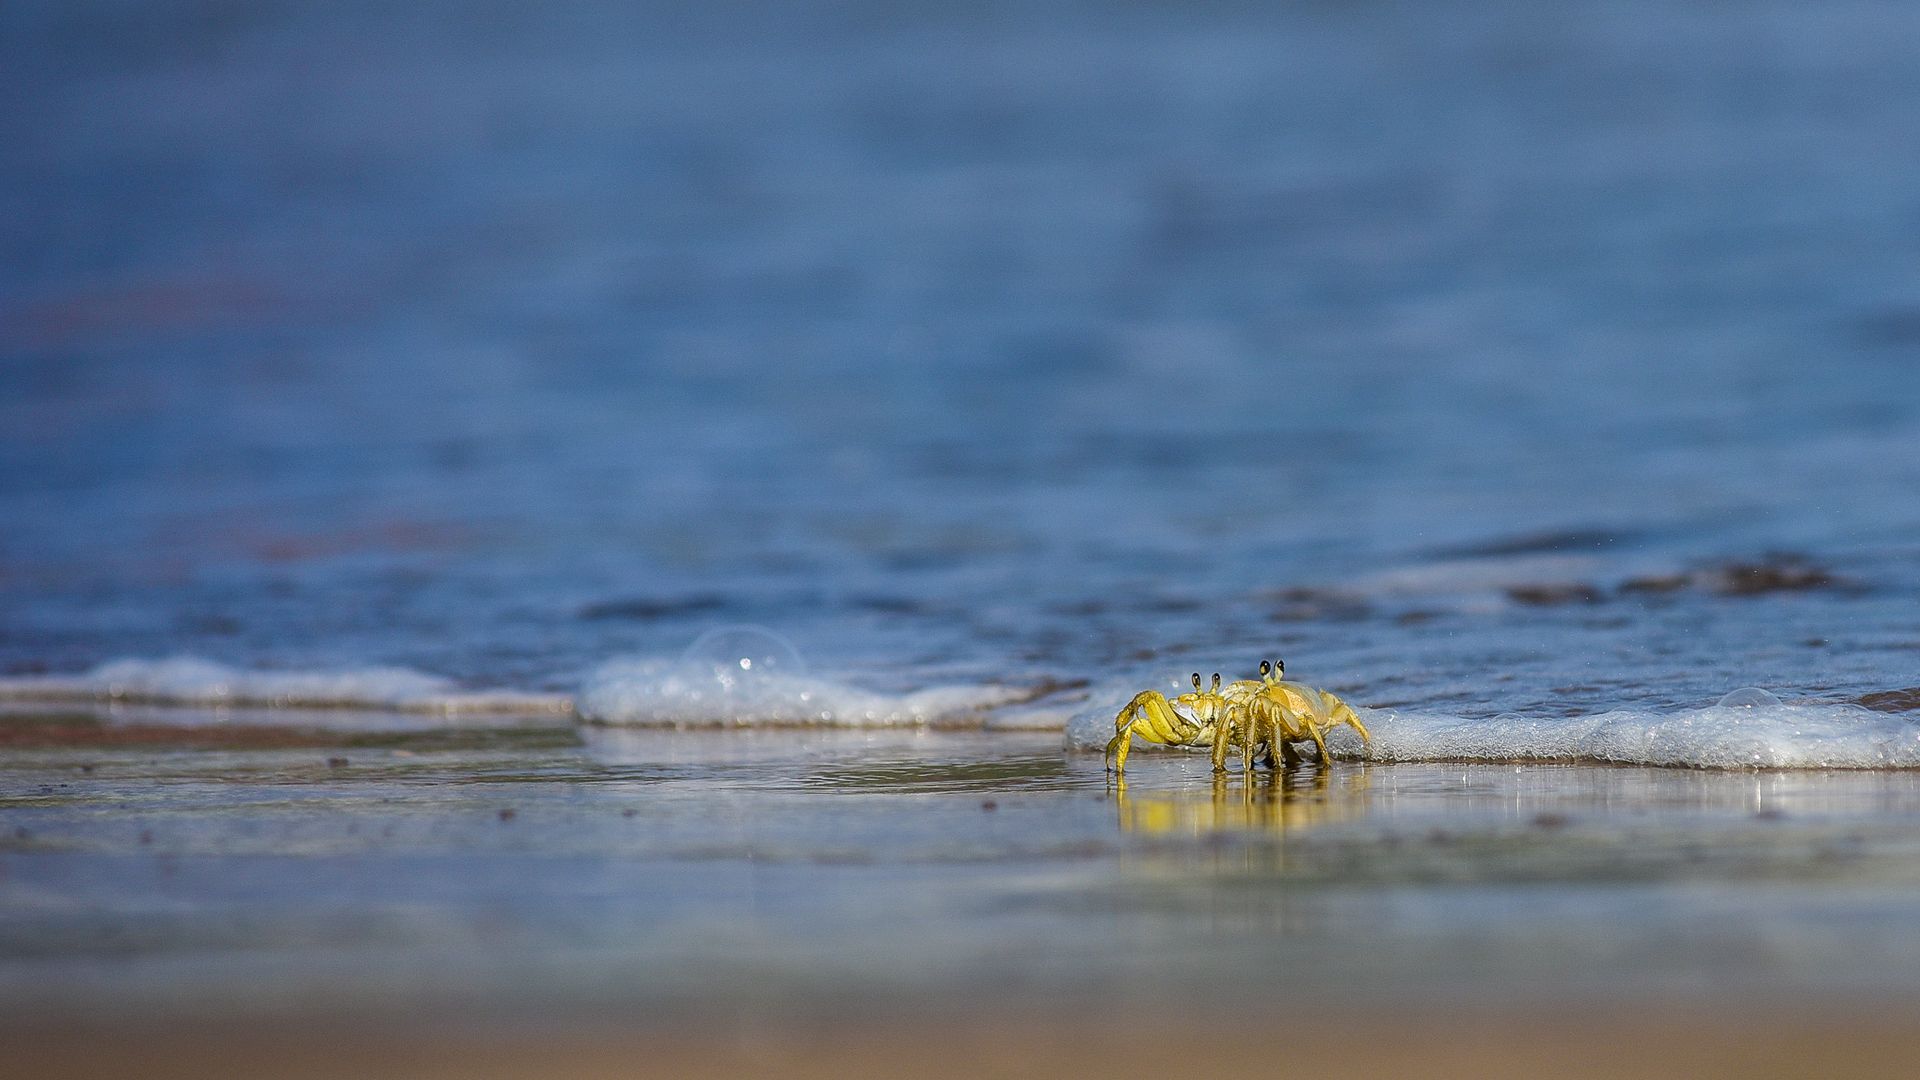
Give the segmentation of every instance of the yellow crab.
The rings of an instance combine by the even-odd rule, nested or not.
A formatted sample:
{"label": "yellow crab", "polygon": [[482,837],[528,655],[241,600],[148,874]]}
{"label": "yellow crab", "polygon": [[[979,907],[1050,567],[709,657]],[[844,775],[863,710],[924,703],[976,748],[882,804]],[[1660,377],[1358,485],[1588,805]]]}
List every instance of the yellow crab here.
{"label": "yellow crab", "polygon": [[1217,672],[1209,688],[1203,689],[1199,672],[1192,675],[1193,691],[1170,700],[1153,689],[1139,693],[1115,716],[1116,735],[1105,748],[1111,770],[1123,774],[1133,734],[1162,745],[1196,746],[1211,743],[1213,771],[1224,772],[1227,747],[1237,744],[1242,754],[1243,768],[1250,771],[1263,748],[1272,764],[1300,760],[1291,743],[1312,740],[1323,764],[1330,762],[1324,738],[1325,730],[1343,724],[1353,727],[1370,747],[1370,735],[1352,708],[1335,695],[1301,684],[1282,681],[1284,662],[1262,660],[1259,680],[1237,680],[1223,689]]}

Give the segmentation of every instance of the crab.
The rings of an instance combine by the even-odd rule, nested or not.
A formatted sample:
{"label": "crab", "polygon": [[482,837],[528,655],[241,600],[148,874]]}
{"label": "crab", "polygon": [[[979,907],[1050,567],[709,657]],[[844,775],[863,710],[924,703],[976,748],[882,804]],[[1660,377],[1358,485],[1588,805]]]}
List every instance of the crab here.
{"label": "crab", "polygon": [[1198,671],[1191,676],[1194,690],[1170,700],[1152,689],[1136,694],[1116,716],[1116,735],[1105,748],[1110,770],[1123,774],[1133,735],[1158,744],[1184,746],[1211,745],[1213,771],[1225,772],[1228,747],[1239,746],[1244,770],[1250,771],[1263,749],[1270,764],[1291,763],[1301,760],[1292,743],[1312,740],[1323,765],[1331,761],[1325,742],[1325,731],[1343,724],[1353,727],[1368,748],[1371,736],[1352,707],[1331,693],[1297,683],[1283,681],[1284,662],[1262,660],[1259,680],[1238,680],[1222,688],[1220,674],[1213,674],[1211,686],[1204,688]]}

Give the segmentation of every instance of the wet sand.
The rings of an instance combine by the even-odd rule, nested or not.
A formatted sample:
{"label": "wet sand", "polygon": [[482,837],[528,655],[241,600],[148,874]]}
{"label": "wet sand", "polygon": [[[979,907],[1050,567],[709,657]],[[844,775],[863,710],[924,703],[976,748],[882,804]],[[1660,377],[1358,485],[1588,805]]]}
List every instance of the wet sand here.
{"label": "wet sand", "polygon": [[1862,1018],[1803,1012],[1705,1016],[1654,1009],[1612,1009],[1578,1015],[1528,1013],[1397,1016],[1373,1022],[1255,1012],[1236,1025],[1202,1022],[1131,1027],[974,1018],[941,1025],[838,1026],[823,1030],[694,1028],[677,1035],[630,1035],[611,1030],[516,1033],[382,1029],[67,1029],[12,1033],[6,1040],[9,1076],[82,1079],[98,1077],[204,1078],[274,1076],[295,1080],[334,1078],[457,1078],[734,1077],[756,1075],[802,1078],[915,1076],[969,1078],[1048,1076],[1345,1077],[1611,1078],[1660,1076],[1754,1080],[1772,1077],[1908,1077],[1920,1048],[1920,1032],[1907,1019],[1884,1013]]}
{"label": "wet sand", "polygon": [[1196,1071],[1218,1075],[1904,1075],[1920,1040],[1909,1023],[1920,994],[1920,774],[1901,771],[1713,771],[1565,765],[1357,764],[1215,779],[1202,755],[1137,752],[1122,786],[1053,733],[890,731],[667,731],[355,716],[330,731],[326,715],[143,711],[26,723],[0,762],[0,1028],[10,1076],[64,1076],[1121,1075]]}

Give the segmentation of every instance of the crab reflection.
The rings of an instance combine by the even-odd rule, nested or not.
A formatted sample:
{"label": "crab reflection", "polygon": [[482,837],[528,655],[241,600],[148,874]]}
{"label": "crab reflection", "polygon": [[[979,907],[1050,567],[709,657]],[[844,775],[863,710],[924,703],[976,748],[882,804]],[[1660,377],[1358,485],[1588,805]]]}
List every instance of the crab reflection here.
{"label": "crab reflection", "polygon": [[1287,832],[1354,817],[1360,814],[1365,802],[1359,797],[1371,783],[1366,769],[1343,772],[1334,786],[1330,769],[1313,763],[1251,774],[1240,783],[1227,774],[1214,774],[1209,789],[1154,790],[1151,794],[1132,794],[1123,777],[1114,786],[1121,830],[1159,836],[1186,835],[1196,836],[1225,831]]}

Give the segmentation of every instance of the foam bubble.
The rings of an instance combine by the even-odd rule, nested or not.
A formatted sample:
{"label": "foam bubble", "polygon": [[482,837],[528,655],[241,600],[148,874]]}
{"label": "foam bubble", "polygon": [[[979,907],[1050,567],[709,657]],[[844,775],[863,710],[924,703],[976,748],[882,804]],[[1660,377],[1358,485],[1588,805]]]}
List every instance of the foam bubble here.
{"label": "foam bubble", "polygon": [[700,634],[682,655],[681,660],[688,665],[712,665],[717,671],[737,669],[743,673],[806,676],[806,665],[797,648],[783,636],[768,628],[751,624],[736,624],[712,628]]}
{"label": "foam bubble", "polygon": [[935,687],[904,694],[881,693],[822,678],[753,665],[702,658],[632,658],[607,662],[588,677],[579,696],[578,710],[584,719],[610,724],[662,726],[891,726],[924,725],[986,726],[988,709],[1029,699],[1032,692],[1007,687],[978,685]]}
{"label": "foam bubble", "polygon": [[505,691],[469,691],[442,677],[400,667],[372,667],[327,671],[247,671],[195,657],[184,656],[161,659],[124,659],[108,662],[80,675],[0,678],[0,700],[58,702],[110,700],[144,704],[357,709],[378,709],[411,712],[559,713],[568,711],[572,704],[563,696]]}
{"label": "foam bubble", "polygon": [[1718,701],[1718,708],[1774,708],[1782,705],[1782,700],[1770,692],[1756,687],[1746,687],[1732,691]]}
{"label": "foam bubble", "polygon": [[[1621,710],[1575,717],[1496,716],[1466,717],[1435,713],[1356,709],[1373,736],[1370,752],[1365,752],[1356,734],[1344,727],[1329,732],[1328,743],[1336,757],[1389,762],[1582,762],[1721,769],[1878,768],[1920,768],[1920,723],[1853,705],[1821,703],[1784,703],[1767,691],[1744,687],[1710,707],[1669,711]],[[1124,697],[1116,697],[1111,707],[1090,707],[1068,721],[1068,744],[1081,749],[1100,749],[1113,735],[1113,717]],[[1164,749],[1137,742],[1138,749]]]}

